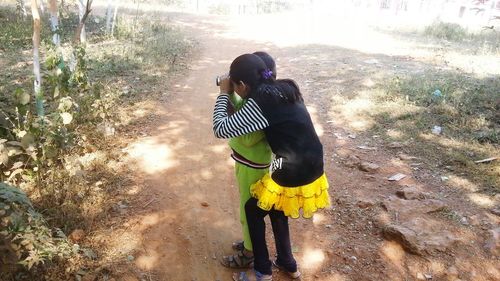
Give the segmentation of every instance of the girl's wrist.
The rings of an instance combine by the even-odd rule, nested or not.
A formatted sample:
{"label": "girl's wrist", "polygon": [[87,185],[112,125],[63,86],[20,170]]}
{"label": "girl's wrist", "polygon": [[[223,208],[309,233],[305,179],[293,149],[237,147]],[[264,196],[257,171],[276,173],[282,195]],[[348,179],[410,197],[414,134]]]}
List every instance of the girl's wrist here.
{"label": "girl's wrist", "polygon": [[226,91],[220,90],[219,95],[229,95],[233,94],[233,91]]}

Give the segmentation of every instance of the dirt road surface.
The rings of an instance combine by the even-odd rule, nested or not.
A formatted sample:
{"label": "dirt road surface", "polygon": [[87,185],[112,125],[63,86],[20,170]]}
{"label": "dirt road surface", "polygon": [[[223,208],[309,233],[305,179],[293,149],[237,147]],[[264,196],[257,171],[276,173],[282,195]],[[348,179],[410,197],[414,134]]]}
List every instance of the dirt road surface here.
{"label": "dirt road surface", "polygon": [[[415,186],[441,200],[451,208],[458,208],[467,214],[482,214],[486,211],[464,199],[462,193],[448,190],[426,169],[417,170],[396,156],[403,148],[389,149],[376,137],[364,139],[345,127],[348,121],[361,124],[367,120],[346,120],[334,115],[331,110],[336,95],[345,95],[366,89],[381,77],[433,66],[432,59],[406,43],[381,35],[373,35],[365,45],[344,34],[312,32],[311,25],[321,25],[316,21],[272,20],[272,17],[249,18],[232,18],[170,13],[162,16],[183,28],[200,42],[201,52],[193,58],[188,71],[174,81],[155,86],[169,93],[151,113],[158,117],[136,129],[144,135],[129,143],[126,150],[131,165],[136,165],[136,180],[142,184],[128,193],[142,199],[133,201],[121,224],[107,233],[108,250],[122,253],[129,259],[116,268],[116,280],[148,280],[199,281],[230,280],[233,271],[220,266],[221,255],[230,253],[231,242],[240,238],[241,232],[238,217],[238,194],[233,173],[233,163],[226,140],[215,139],[211,127],[211,114],[218,91],[214,84],[214,76],[226,72],[231,61],[238,55],[259,50],[266,50],[277,59],[278,76],[295,78],[300,85],[324,146],[326,169],[331,185],[332,208],[321,212],[311,220],[300,219],[291,221],[293,248],[305,280],[498,280],[500,264],[498,260],[490,257],[483,247],[486,231],[481,225],[464,226],[426,213],[420,217],[454,235],[453,242],[436,251],[411,254],[398,243],[384,238],[383,229],[389,224],[411,221],[418,213],[406,217],[391,213],[386,200],[406,186]],[[356,168],[358,159],[379,164],[377,171],[364,172]],[[397,172],[404,173],[409,177],[397,182],[388,182],[387,177]],[[288,280],[284,274],[276,272],[274,280]],[[499,218],[487,216],[493,226]],[[270,231],[267,241],[274,253]],[[385,45],[384,49],[377,43],[381,40]]]}

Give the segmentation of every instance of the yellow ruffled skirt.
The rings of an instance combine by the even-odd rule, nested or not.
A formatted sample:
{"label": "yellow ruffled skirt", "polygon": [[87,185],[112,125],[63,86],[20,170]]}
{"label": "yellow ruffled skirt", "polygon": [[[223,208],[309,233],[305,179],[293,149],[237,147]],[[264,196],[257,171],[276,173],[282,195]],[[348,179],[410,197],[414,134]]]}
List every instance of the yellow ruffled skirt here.
{"label": "yellow ruffled skirt", "polygon": [[309,219],[318,209],[326,207],[330,205],[330,201],[328,191],[329,184],[326,175],[324,174],[313,182],[306,185],[295,187],[285,187],[281,186],[274,181],[268,173],[263,178],[252,185],[250,191],[252,196],[258,200],[258,206],[262,209],[268,211],[272,208],[283,211],[285,215],[297,219],[300,215],[300,209],[302,209],[302,216]]}

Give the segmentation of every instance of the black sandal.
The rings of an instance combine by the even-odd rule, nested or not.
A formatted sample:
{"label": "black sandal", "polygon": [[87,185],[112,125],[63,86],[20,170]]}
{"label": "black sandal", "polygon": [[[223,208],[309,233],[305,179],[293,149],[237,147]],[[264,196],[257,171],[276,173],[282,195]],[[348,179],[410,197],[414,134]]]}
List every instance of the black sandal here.
{"label": "black sandal", "polygon": [[236,241],[232,243],[232,249],[236,251],[243,251],[245,249],[244,246],[244,241],[240,240],[238,241]]}
{"label": "black sandal", "polygon": [[238,251],[235,255],[225,256],[222,257],[221,264],[226,267],[231,268],[251,268],[253,267],[254,257],[245,255],[244,251]]}

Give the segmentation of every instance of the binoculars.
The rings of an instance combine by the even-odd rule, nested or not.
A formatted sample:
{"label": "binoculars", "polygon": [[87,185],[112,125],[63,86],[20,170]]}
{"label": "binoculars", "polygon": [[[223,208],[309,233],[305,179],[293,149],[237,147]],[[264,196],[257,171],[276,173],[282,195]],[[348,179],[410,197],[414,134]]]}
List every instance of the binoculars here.
{"label": "binoculars", "polygon": [[229,77],[229,75],[227,74],[223,74],[225,75],[220,75],[216,77],[215,82],[216,82],[216,86],[220,86],[221,81],[225,79],[228,79]]}

